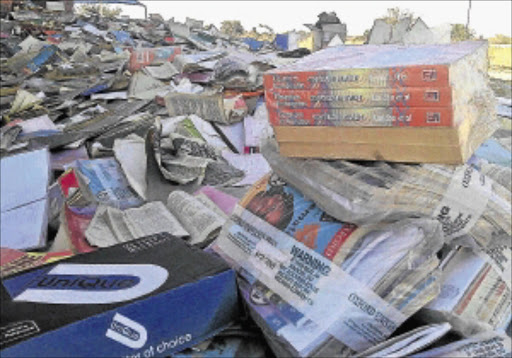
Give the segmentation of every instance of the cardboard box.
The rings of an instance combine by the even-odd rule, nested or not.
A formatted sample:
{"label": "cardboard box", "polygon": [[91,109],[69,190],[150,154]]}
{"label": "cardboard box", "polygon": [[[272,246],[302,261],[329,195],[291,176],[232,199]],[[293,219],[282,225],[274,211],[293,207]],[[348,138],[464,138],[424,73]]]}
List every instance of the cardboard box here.
{"label": "cardboard box", "polygon": [[1,303],[0,350],[1,357],[163,357],[192,346],[223,330],[239,316],[237,290],[235,274],[221,259],[192,247],[166,233],[162,233],[71,258],[4,278],[0,290]]}

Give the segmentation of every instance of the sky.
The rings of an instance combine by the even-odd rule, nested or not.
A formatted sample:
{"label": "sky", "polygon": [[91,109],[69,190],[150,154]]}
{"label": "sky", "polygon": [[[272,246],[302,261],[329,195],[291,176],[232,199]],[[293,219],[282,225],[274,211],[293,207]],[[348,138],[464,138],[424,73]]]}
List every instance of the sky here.
{"label": "sky", "polygon": [[[148,8],[148,13],[160,13],[166,20],[172,17],[177,21],[183,22],[187,16],[200,20],[204,20],[206,24],[215,24],[218,28],[223,20],[240,20],[245,29],[249,30],[261,24],[269,25],[277,32],[284,32],[290,30],[307,30],[303,23],[315,23],[320,12],[325,11],[335,11],[342,22],[346,22],[349,36],[360,35],[367,29],[372,27],[374,19],[385,15],[387,8],[396,7],[411,11],[422,18],[428,26],[432,27],[448,23],[466,23],[469,0],[451,1],[300,1],[250,1],[246,0],[230,1],[185,1],[141,0]],[[512,0],[497,1],[471,0],[470,27],[474,29],[478,35],[482,35],[487,38],[499,34],[511,35]],[[143,7],[123,5],[123,14],[131,17],[140,18],[145,17]]]}

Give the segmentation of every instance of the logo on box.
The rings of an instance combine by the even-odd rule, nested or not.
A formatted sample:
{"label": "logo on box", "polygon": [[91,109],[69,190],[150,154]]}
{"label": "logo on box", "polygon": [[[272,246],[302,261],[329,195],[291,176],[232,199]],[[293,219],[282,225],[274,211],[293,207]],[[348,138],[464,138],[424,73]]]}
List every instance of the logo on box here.
{"label": "logo on box", "polygon": [[59,264],[47,272],[43,271],[27,285],[23,275],[3,282],[14,301],[59,304],[106,304],[131,300],[153,292],[167,281],[168,274],[167,270],[159,266],[151,264]]}
{"label": "logo on box", "polygon": [[134,321],[118,313],[116,313],[105,335],[109,338],[118,342],[128,347],[133,349],[137,349],[142,348],[145,344],[147,340],[147,332],[145,327]]}

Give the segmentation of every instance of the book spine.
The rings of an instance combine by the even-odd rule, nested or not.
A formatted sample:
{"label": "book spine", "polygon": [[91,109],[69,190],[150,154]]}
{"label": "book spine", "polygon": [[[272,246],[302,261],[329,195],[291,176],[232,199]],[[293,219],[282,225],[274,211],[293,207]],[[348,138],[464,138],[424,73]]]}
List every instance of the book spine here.
{"label": "book spine", "polygon": [[324,109],[374,107],[395,107],[399,108],[408,107],[450,107],[452,104],[451,87],[438,88],[426,87],[409,87],[407,88],[352,88],[344,90],[311,90],[307,91],[293,90],[271,90],[266,92],[266,100],[268,105],[277,108],[302,109],[310,108],[315,109],[320,108]]}
{"label": "book spine", "polygon": [[386,68],[327,70],[296,72],[278,72],[268,73],[264,75],[264,85],[266,90],[286,89],[287,90],[335,89],[358,88],[365,88],[369,87],[374,88],[415,87],[449,87],[449,69],[447,65],[419,65],[414,66]]}
{"label": "book spine", "polygon": [[345,126],[378,127],[453,127],[453,111],[451,107],[435,107],[431,108],[419,107],[393,108],[385,108],[381,107],[357,109],[285,109],[272,107],[267,105],[270,123],[274,126],[334,126],[338,127]]}

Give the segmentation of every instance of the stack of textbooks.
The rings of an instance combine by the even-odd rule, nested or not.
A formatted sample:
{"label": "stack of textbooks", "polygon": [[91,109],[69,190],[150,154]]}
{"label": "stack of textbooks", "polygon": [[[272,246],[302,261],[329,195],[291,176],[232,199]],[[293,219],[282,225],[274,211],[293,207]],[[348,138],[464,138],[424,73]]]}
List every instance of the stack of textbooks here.
{"label": "stack of textbooks", "polygon": [[495,118],[493,93],[489,86],[487,74],[487,42],[476,41],[453,44],[408,46],[387,45],[343,46],[320,51],[293,64],[266,73],[264,77],[266,100],[270,121],[273,125],[282,155],[296,157],[314,157],[344,159],[384,160],[404,162],[431,162],[455,164],[465,162],[473,152],[497,127]]}

